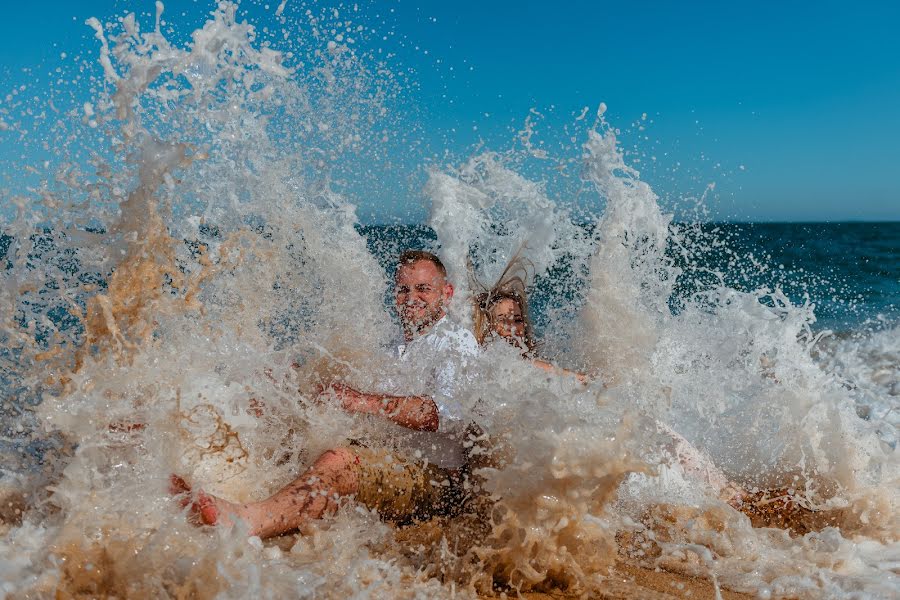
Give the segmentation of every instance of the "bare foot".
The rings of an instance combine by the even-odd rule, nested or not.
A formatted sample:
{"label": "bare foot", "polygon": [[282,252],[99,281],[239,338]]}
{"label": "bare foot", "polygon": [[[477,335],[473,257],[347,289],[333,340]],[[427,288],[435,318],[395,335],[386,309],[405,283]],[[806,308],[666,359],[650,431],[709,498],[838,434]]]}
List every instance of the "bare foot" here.
{"label": "bare foot", "polygon": [[208,525],[213,526],[218,524],[231,525],[230,519],[220,519],[221,513],[237,513],[237,506],[199,490],[194,494],[190,485],[180,476],[173,474],[170,477],[169,492],[178,499],[179,504],[183,508],[190,506],[190,513],[191,521],[199,525]]}

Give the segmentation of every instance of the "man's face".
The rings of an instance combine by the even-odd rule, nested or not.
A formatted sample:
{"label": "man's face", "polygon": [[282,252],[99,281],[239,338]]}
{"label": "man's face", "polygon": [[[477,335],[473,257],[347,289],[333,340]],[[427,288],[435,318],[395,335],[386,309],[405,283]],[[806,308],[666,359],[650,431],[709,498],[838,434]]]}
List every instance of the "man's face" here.
{"label": "man's face", "polygon": [[395,282],[395,304],[404,332],[409,339],[427,330],[445,314],[445,306],[453,294],[453,288],[435,265],[426,259],[401,265],[398,270]]}

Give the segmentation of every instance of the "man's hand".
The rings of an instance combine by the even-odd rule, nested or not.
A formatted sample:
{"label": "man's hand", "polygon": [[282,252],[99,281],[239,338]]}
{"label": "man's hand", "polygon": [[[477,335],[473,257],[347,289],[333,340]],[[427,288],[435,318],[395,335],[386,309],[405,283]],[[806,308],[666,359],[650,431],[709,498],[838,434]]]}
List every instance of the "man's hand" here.
{"label": "man's hand", "polygon": [[437,407],[431,398],[423,396],[394,396],[363,393],[342,384],[333,384],[328,388],[324,389],[320,397],[335,398],[340,401],[343,409],[349,412],[383,415],[401,426],[416,430],[436,431],[439,425]]}

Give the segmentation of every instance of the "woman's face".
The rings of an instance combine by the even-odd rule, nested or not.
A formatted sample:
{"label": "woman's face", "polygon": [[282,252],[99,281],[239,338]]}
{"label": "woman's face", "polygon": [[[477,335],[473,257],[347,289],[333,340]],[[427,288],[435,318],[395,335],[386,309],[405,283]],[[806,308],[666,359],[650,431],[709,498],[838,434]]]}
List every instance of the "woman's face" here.
{"label": "woman's face", "polygon": [[517,347],[523,347],[525,336],[525,321],[518,303],[514,300],[508,298],[504,298],[495,303],[490,309],[492,320],[493,329],[495,333]]}

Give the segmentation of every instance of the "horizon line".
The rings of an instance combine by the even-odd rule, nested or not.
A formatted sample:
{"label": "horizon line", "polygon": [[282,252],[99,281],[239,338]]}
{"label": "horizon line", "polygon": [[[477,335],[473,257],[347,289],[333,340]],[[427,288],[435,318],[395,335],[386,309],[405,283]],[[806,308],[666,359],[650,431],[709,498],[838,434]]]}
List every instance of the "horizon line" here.
{"label": "horizon line", "polygon": [[[900,219],[879,220],[859,219],[825,220],[713,220],[706,221],[698,220],[683,220],[673,219],[670,223],[683,224],[738,225],[831,225],[851,224],[868,225],[900,224]],[[428,222],[395,222],[365,223],[361,221],[356,225],[364,227],[414,226],[428,226]],[[590,221],[575,221],[576,225],[590,223]]]}

